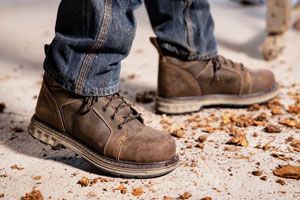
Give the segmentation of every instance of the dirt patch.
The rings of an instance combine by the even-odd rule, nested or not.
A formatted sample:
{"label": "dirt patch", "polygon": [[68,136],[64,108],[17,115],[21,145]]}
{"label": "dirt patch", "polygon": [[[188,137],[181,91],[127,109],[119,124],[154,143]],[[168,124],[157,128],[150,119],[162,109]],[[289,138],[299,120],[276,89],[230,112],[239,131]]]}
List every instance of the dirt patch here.
{"label": "dirt patch", "polygon": [[22,200],[44,200],[44,198],[40,190],[34,189],[29,193],[25,193],[27,194],[25,196],[20,199]]}

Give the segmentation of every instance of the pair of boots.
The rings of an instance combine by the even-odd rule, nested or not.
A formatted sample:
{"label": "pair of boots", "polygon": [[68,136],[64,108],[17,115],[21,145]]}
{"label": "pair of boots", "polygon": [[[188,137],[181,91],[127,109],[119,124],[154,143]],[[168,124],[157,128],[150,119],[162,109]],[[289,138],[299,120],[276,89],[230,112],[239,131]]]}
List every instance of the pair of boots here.
{"label": "pair of boots", "polygon": [[[168,173],[175,169],[179,161],[176,151],[175,140],[168,134],[144,125],[141,115],[121,96],[117,93],[110,96],[98,97],[84,97],[66,91],[45,74],[35,113],[29,128],[29,132],[33,137],[53,146],[62,145],[71,149],[85,159],[106,172],[119,176],[128,177],[146,178],[160,176]],[[159,63],[158,94],[156,105],[157,111],[168,114],[178,114],[199,111],[202,106],[217,105],[249,105],[267,101],[275,97],[278,93],[278,86],[272,72],[265,70],[250,70],[243,65],[236,63],[221,56],[205,61],[184,61],[172,56],[163,55],[159,49],[155,39],[151,42],[156,46],[160,54]]]}

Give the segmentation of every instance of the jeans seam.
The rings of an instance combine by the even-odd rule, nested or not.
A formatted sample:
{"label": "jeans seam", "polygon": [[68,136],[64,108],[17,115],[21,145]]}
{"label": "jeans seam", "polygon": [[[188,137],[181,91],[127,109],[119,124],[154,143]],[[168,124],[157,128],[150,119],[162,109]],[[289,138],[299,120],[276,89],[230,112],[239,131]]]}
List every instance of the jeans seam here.
{"label": "jeans seam", "polygon": [[191,49],[191,55],[189,55],[189,57],[191,56],[192,57],[196,55],[196,47],[194,41],[193,43],[194,33],[193,29],[192,24],[193,26],[192,21],[190,15],[190,7],[192,3],[192,0],[186,0],[185,17],[186,26],[187,30],[187,37],[188,43]]}
{"label": "jeans seam", "polygon": [[110,19],[111,21],[112,9],[112,0],[105,0],[104,8],[104,12],[103,19],[97,39],[95,43],[91,48],[88,53],[85,57],[81,68],[79,74],[78,80],[75,87],[75,93],[79,94],[81,93],[89,70],[92,64],[93,58],[94,60],[95,54],[92,52],[103,45],[105,38],[108,32],[109,24]]}

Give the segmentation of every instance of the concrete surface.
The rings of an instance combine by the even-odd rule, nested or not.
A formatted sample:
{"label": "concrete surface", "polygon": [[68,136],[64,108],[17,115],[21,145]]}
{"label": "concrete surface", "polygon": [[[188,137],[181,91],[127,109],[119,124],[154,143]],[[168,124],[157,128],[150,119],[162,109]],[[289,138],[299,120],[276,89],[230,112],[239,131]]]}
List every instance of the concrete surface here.
{"label": "concrete surface", "polygon": [[[107,177],[109,181],[105,183],[99,183],[89,187],[82,187],[76,183],[82,177],[94,178],[99,177],[105,177],[91,165],[67,150],[54,151],[28,136],[27,131],[27,126],[34,109],[42,78],[43,44],[50,42],[54,34],[53,30],[58,0],[1,0],[0,5],[0,102],[5,102],[7,108],[4,113],[0,115],[0,194],[4,193],[4,199],[10,200],[18,199],[35,187],[41,191],[46,199],[137,199],[131,193],[133,188],[142,187],[145,192],[139,199],[161,199],[165,196],[177,198],[184,192],[192,192],[192,199],[200,199],[207,196],[217,199],[300,199],[300,182],[296,180],[284,180],[287,184],[283,186],[275,182],[278,178],[272,174],[272,169],[281,164],[299,164],[300,157],[299,152],[289,152],[284,141],[287,137],[292,136],[300,138],[299,131],[287,128],[280,134],[265,134],[258,126],[245,129],[250,145],[233,152],[224,151],[225,143],[229,138],[227,134],[216,132],[209,135],[209,141],[205,143],[204,151],[196,148],[189,149],[185,147],[204,133],[198,128],[193,135],[190,129],[186,132],[186,138],[177,140],[178,151],[181,156],[182,163],[177,170],[166,176],[150,180],[125,180],[117,178]],[[289,31],[286,38],[286,48],[282,56],[273,62],[266,62],[262,59],[259,49],[265,35],[264,26],[265,11],[263,7],[249,7],[245,8],[226,0],[212,0],[212,9],[216,24],[216,35],[218,39],[221,54],[256,68],[266,67],[274,71],[283,88],[281,95],[283,103],[288,105],[291,101],[287,94],[294,83],[293,90],[299,90],[300,76],[300,35],[293,31]],[[128,92],[127,97],[133,101],[137,92],[155,89],[157,72],[157,53],[147,40],[152,33],[145,10],[142,8],[137,11],[138,29],[131,54],[123,63],[122,76],[122,91]],[[154,114],[153,104],[147,105],[137,104],[138,109],[143,112],[147,124],[156,128],[162,129],[160,124],[161,116]],[[264,151],[254,148],[258,143],[265,143],[270,142],[282,152],[293,158],[293,161],[283,161],[270,156],[271,151]],[[213,113],[220,116],[226,112],[241,113],[247,113],[247,109],[209,108],[193,115],[208,116]],[[250,173],[258,168],[268,177],[267,181],[263,181]],[[171,117],[175,125],[180,125],[192,115]],[[128,189],[127,194],[122,194],[118,191],[113,191],[122,182]],[[14,170],[9,167],[15,164],[22,166],[24,170]],[[15,133],[14,127],[22,128],[23,132]],[[42,176],[41,180],[33,180],[34,176]],[[127,78],[132,74],[136,74],[134,79]],[[252,137],[254,132],[258,132],[258,137]]]}

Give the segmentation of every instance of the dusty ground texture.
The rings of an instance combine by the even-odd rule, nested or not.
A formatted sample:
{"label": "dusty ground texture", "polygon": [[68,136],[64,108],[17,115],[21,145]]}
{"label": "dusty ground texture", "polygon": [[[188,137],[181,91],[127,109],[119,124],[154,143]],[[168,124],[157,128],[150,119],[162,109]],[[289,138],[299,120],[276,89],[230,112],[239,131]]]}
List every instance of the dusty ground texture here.
{"label": "dusty ground texture", "polygon": [[[182,162],[178,169],[166,176],[150,180],[127,180],[105,176],[88,163],[68,150],[53,150],[28,136],[27,127],[34,109],[42,78],[43,44],[51,42],[58,0],[13,0],[2,0],[0,4],[0,102],[5,103],[5,109],[0,115],[0,199],[17,199],[34,196],[38,198],[42,196],[46,199],[162,199],[165,197],[199,199],[206,197],[217,199],[300,199],[300,180],[280,178],[272,174],[277,165],[300,165],[299,147],[296,141],[300,139],[299,116],[296,103],[300,92],[300,35],[293,31],[289,31],[286,38],[286,49],[280,58],[272,62],[265,62],[260,54],[260,46],[265,36],[264,27],[265,11],[263,7],[249,7],[245,8],[228,1],[212,1],[212,8],[216,23],[216,33],[222,54],[256,68],[267,67],[275,72],[282,88],[279,100],[268,105],[258,107],[234,109],[230,108],[208,108],[192,115],[166,117],[154,114],[153,103],[147,104],[136,103],[139,110],[143,113],[148,125],[177,134],[184,133],[183,138],[177,138],[178,149]],[[155,90],[157,71],[157,54],[148,41],[148,37],[153,34],[143,7],[137,11],[139,29],[130,56],[123,62],[122,81],[122,90],[131,101],[135,101],[136,93]],[[85,188],[76,182],[80,180],[83,185],[89,182],[82,177],[96,180]],[[270,123],[280,127],[268,127],[267,131],[280,133],[266,133],[264,127]],[[226,144],[233,137],[232,143],[239,143],[242,147]],[[288,105],[295,105],[296,107],[288,109]],[[278,123],[288,119],[287,123]]]}

